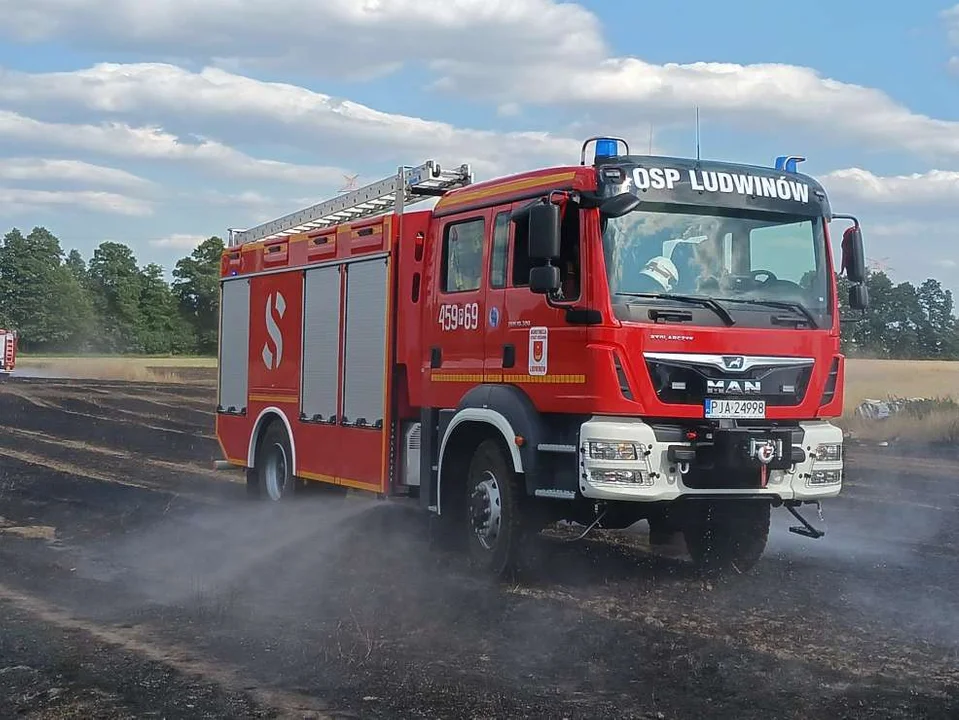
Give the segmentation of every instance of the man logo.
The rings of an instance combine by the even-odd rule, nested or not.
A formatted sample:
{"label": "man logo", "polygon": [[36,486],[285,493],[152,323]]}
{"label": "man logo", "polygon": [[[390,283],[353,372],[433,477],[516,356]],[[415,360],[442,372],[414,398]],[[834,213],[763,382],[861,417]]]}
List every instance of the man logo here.
{"label": "man logo", "polygon": [[280,320],[285,316],[286,302],[282,294],[278,291],[268,296],[265,307],[265,318],[267,332],[275,350],[271,350],[269,341],[265,342],[262,351],[262,357],[267,369],[274,370],[278,368],[282,359],[283,349],[283,340],[281,331],[274,316],[274,310]]}
{"label": "man logo", "polygon": [[742,356],[723,356],[722,360],[726,369],[731,370],[742,370],[744,366],[744,362],[745,358]]}

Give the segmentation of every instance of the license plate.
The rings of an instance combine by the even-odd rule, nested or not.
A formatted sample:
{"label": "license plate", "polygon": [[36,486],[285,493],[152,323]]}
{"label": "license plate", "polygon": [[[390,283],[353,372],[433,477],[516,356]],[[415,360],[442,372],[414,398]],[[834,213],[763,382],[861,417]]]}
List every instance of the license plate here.
{"label": "license plate", "polygon": [[716,419],[760,419],[765,418],[765,401],[757,400],[711,399],[705,399],[705,418]]}

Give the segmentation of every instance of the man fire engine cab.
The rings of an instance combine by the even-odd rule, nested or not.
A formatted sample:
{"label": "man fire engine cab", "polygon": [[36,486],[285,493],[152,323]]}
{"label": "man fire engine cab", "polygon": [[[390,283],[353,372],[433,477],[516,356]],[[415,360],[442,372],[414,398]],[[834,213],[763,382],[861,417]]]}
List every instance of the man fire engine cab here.
{"label": "man fire engine cab", "polygon": [[[498,575],[517,566],[527,538],[555,520],[569,520],[590,528],[626,528],[645,518],[653,543],[681,532],[692,560],[702,568],[751,568],[764,552],[772,507],[784,506],[803,523],[790,529],[809,538],[822,536],[796,509],[840,493],[843,433],[828,420],[842,413],[844,358],[839,349],[839,307],[829,228],[836,217],[852,221],[841,242],[842,266],[852,284],[848,305],[862,311],[868,306],[862,236],[855,217],[834,215],[821,185],[795,169],[802,157],[779,157],[774,167],[631,154],[621,138],[591,138],[583,145],[579,165],[537,170],[474,184],[468,165],[447,172],[431,161],[369,186],[233,235],[223,257],[217,433],[228,465],[245,466],[251,493],[280,500],[309,480],[344,493],[347,487],[407,498],[433,513],[450,545],[463,543],[472,560]],[[431,210],[403,212],[426,197],[440,197]],[[594,163],[586,165],[587,147],[595,141]]]}

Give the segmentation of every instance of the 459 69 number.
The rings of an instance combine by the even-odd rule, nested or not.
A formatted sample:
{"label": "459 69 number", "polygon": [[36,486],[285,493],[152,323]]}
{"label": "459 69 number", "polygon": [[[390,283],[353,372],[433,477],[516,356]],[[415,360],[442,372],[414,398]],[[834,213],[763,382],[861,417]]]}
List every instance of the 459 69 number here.
{"label": "459 69 number", "polygon": [[469,303],[464,305],[448,304],[443,304],[440,308],[438,322],[443,331],[454,331],[459,329],[470,330],[476,330],[479,326],[479,307],[477,303]]}

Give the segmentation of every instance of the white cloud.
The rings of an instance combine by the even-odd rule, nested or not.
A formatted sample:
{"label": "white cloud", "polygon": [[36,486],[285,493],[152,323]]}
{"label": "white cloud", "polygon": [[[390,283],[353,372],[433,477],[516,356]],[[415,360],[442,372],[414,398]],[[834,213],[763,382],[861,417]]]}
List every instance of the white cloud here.
{"label": "white cloud", "polygon": [[[959,5],[956,5],[951,8],[942,11],[941,15],[944,21],[946,28],[948,41],[954,46],[959,47]],[[954,56],[949,59],[947,65],[948,69],[954,73],[959,74],[959,56]]]}
{"label": "white cloud", "polygon": [[853,202],[886,205],[897,205],[903,208],[918,205],[940,205],[950,210],[959,206],[959,171],[931,170],[927,172],[893,176],[879,176],[867,170],[855,168],[833,171],[819,178],[830,194]]}
{"label": "white cloud", "polygon": [[949,41],[954,45],[959,46],[959,4],[941,12],[941,16],[945,23]]}
{"label": "white cloud", "polygon": [[[579,142],[542,132],[498,132],[457,128],[447,123],[378,111],[373,108],[285,83],[260,81],[215,68],[207,68],[197,73],[170,64],[148,63],[123,65],[103,63],[81,71],[40,74],[5,72],[0,78],[0,101],[28,108],[43,104],[86,109],[99,113],[141,116],[164,122],[181,122],[187,107],[192,125],[232,134],[238,141],[287,143],[355,162],[393,160],[396,165],[418,163],[431,158],[448,165],[470,162],[484,178],[516,168],[532,160],[548,162],[578,158]],[[174,145],[176,138],[155,128],[137,129],[137,147],[149,144],[152,154],[188,153],[235,166],[244,165],[249,170],[267,167],[261,160],[254,167],[248,159],[241,163],[236,152],[210,140],[195,146]],[[320,181],[341,184],[344,172],[323,169]],[[114,125],[113,132],[134,132],[126,126]]]}
{"label": "white cloud", "polygon": [[149,243],[155,247],[191,250],[208,238],[208,236],[192,234],[175,234],[161,238],[152,240]]}
{"label": "white cloud", "polygon": [[[105,50],[125,50],[219,63],[236,68],[264,65],[306,68],[313,74],[369,76],[389,72],[409,63],[468,57],[508,66],[524,62],[602,56],[604,48],[599,22],[593,14],[576,4],[539,0],[326,0],[317,3],[311,0],[210,0],[200,3],[184,0],[149,3],[138,0],[29,0],[0,0],[1,33],[14,39],[32,41],[64,39],[75,46]],[[488,49],[497,47],[494,58]]]}
{"label": "white cloud", "polygon": [[154,185],[149,181],[123,170],[75,160],[31,158],[4,158],[0,164],[0,180],[24,181],[73,182],[91,185],[113,186],[127,189],[148,187]]}
{"label": "white cloud", "polygon": [[[959,123],[914,113],[879,90],[824,77],[811,68],[779,64],[742,65],[727,63],[654,64],[637,57],[610,57],[597,16],[576,4],[545,0],[397,0],[393,2],[334,0],[320,4],[301,0],[212,0],[203,4],[185,0],[149,4],[135,0],[90,0],[81,4],[64,0],[0,0],[0,10],[8,36],[33,40],[56,38],[97,47],[160,53],[241,70],[265,61],[314,75],[327,71],[337,77],[350,68],[361,74],[384,72],[409,62],[425,62],[437,75],[436,88],[491,99],[509,112],[517,103],[556,106],[618,106],[648,115],[658,114],[687,124],[697,104],[710,121],[723,120],[764,132],[779,130],[771,121],[868,142],[877,147],[904,149],[914,153],[959,155]],[[253,109],[254,117],[292,110],[291,124],[302,123],[307,108],[322,110],[318,128],[335,116],[358,121],[363,132],[384,119],[366,108],[287,86],[266,87],[261,83],[208,69],[189,79],[164,66],[98,66],[74,84],[74,95],[93,85],[100,108],[142,106],[148,94],[152,103],[163,103],[187,84],[202,87],[204,98],[220,96],[220,111],[244,122],[234,104]],[[959,9],[946,12],[953,36],[959,36]],[[283,102],[265,109],[257,101],[266,95]],[[410,132],[409,119],[396,119],[397,133]],[[157,83],[144,89],[141,84],[148,75]],[[5,89],[7,98],[24,91]],[[51,76],[54,84],[64,76]]]}
{"label": "white cloud", "polygon": [[827,78],[810,68],[778,64],[739,65],[730,63],[652,64],[637,58],[609,58],[592,65],[578,65],[547,73],[538,67],[523,66],[507,76],[511,84],[504,88],[501,77],[494,77],[480,65],[462,61],[443,65],[448,74],[439,86],[445,89],[486,93],[496,100],[521,97],[527,105],[585,105],[595,108],[616,106],[688,123],[696,106],[701,107],[705,119],[733,122],[737,129],[780,132],[786,127],[825,132],[834,137],[855,138],[884,149],[900,149],[923,155],[947,154],[959,156],[959,122],[932,118],[909,110],[879,90]]}
{"label": "white cloud", "polygon": [[278,180],[311,184],[335,182],[342,175],[338,169],[298,165],[270,160],[255,159],[219,142],[201,138],[194,142],[188,142],[157,127],[135,127],[122,123],[87,124],[81,125],[40,121],[14,112],[0,110],[0,139],[5,138],[20,143],[32,143],[48,147],[66,148],[122,158],[191,162],[215,174],[263,180]]}
{"label": "white cloud", "polygon": [[13,215],[28,211],[39,210],[56,206],[69,206],[97,212],[130,216],[148,216],[153,214],[153,205],[146,201],[114,193],[93,191],[64,191],[32,190],[0,187],[0,210],[6,215]]}

